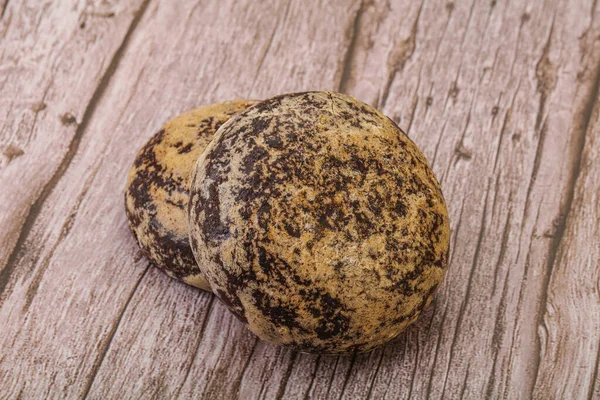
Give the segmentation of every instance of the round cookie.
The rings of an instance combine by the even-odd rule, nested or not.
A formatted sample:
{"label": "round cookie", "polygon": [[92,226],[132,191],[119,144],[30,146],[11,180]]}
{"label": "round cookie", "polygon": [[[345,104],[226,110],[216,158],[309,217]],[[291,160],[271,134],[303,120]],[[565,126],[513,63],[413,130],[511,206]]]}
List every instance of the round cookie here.
{"label": "round cookie", "polygon": [[220,128],[212,142],[199,159],[191,179],[189,211],[191,245],[197,260],[214,292],[241,321],[263,340],[290,346],[302,351],[338,354],[368,351],[395,337],[428,306],[445,275],[450,232],[447,211],[440,187],[421,151],[391,120],[375,109],[346,95],[328,92],[309,92],[283,95],[261,102],[234,117]]}
{"label": "round cookie", "polygon": [[157,266],[173,277],[204,290],[211,290],[194,259],[189,243],[187,214],[189,178],[197,159],[202,153],[219,127],[233,116],[255,103],[251,101],[234,101],[202,107],[182,114],[166,123],[140,150],[129,173],[125,194],[126,213],[130,228],[137,240],[143,253]]}

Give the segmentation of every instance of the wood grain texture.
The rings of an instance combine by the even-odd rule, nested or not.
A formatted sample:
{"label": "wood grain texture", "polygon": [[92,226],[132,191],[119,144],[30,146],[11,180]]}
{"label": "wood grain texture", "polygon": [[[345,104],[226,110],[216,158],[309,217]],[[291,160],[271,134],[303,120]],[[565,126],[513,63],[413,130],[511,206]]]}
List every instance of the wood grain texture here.
{"label": "wood grain texture", "polygon": [[70,2],[32,1],[4,2],[0,30],[0,100],[2,117],[0,132],[0,188],[0,204],[10,205],[10,212],[0,213],[0,297],[6,288],[19,258],[23,255],[23,245],[45,201],[65,172],[77,152],[81,138],[110,77],[116,68],[132,31],[145,8],[146,3],[137,0],[129,2],[106,1],[99,4],[84,1],[74,4]]}
{"label": "wood grain texture", "polygon": [[[563,221],[556,226],[557,238],[544,310],[543,320],[539,330],[541,344],[540,363],[536,376],[534,397],[573,398],[600,398],[599,352],[600,346],[598,335],[600,331],[600,247],[597,242],[600,237],[600,225],[597,220],[600,215],[600,121],[600,104],[597,100],[600,76],[597,75],[592,99],[583,112],[581,129],[586,133],[581,142],[582,156],[576,163],[576,183],[570,196],[566,200],[569,206]],[[600,51],[600,40],[592,41],[595,53]]]}
{"label": "wood grain texture", "polygon": [[[600,5],[591,0],[454,2],[426,0],[296,1],[207,0],[195,2],[162,0],[53,2],[12,0],[0,4],[0,393],[2,398],[312,398],[316,399],[409,398],[600,398],[600,278],[598,273],[600,112],[597,99],[600,76]],[[344,358],[301,354],[256,340],[213,296],[171,280],[144,260],[127,229],[122,196],[127,172],[137,150],[168,118],[199,105],[241,97],[262,98],[279,93],[311,89],[340,90],[373,104],[395,120],[424,151],[441,182],[450,213],[452,229],[451,261],[447,279],[431,309],[395,341],[373,352]]]}

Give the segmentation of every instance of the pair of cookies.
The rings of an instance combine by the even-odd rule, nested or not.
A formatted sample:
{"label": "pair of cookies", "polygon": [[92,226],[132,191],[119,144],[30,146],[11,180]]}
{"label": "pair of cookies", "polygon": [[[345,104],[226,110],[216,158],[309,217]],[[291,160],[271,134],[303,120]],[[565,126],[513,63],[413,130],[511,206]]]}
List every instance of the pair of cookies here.
{"label": "pair of cookies", "polygon": [[423,154],[395,123],[375,109],[349,96],[330,92],[307,92],[282,95],[260,102],[237,101],[199,108],[169,121],[140,151],[129,176],[125,202],[130,226],[144,253],[169,275],[214,293],[259,338],[310,352],[342,354],[371,350],[396,336],[428,306],[446,273],[450,223],[441,190]]}

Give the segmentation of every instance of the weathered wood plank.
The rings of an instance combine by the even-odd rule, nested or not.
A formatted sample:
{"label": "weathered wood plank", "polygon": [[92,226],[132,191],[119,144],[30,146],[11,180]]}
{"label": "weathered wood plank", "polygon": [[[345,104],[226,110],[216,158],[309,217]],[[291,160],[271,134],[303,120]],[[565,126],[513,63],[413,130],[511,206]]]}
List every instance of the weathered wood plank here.
{"label": "weathered wood plank", "polygon": [[[600,329],[600,249],[598,242],[600,235],[600,136],[600,103],[597,98],[600,81],[600,66],[588,72],[588,79],[596,80],[587,106],[582,111],[579,129],[587,134],[581,137],[582,157],[576,164],[574,173],[578,178],[570,196],[565,199],[567,212],[555,227],[556,254],[550,267],[551,275],[548,285],[543,321],[538,330],[541,342],[540,361],[535,383],[534,398],[600,398],[600,377],[599,373],[600,351],[599,335]],[[591,53],[600,53],[600,41],[589,38],[593,31],[588,31],[584,40]]]}
{"label": "weathered wood plank", "polygon": [[[11,78],[3,79],[0,145],[5,153],[0,165],[1,200],[14,200],[8,211],[0,210],[0,240],[8,255],[17,243],[0,282],[5,288],[0,305],[0,391],[8,397],[173,398],[541,398],[600,396],[598,369],[599,327],[597,252],[597,154],[598,112],[590,114],[597,97],[600,66],[598,5],[591,1],[502,2],[358,1],[348,3],[313,0],[306,2],[205,1],[194,4],[183,1],[152,0],[130,5],[89,11],[84,30],[99,29],[92,45],[66,28],[38,28],[34,42],[24,31],[60,19],[61,6],[20,21],[22,28],[14,29],[17,3],[9,2],[0,30],[14,39],[0,43],[0,59],[9,59],[6,50],[24,42],[43,55],[37,70],[8,68]],[[127,229],[121,200],[125,176],[137,148],[169,117],[197,105],[238,97],[260,98],[281,92],[309,89],[340,89],[378,106],[396,120],[425,151],[442,183],[450,211],[453,230],[450,273],[432,309],[395,341],[374,352],[348,358],[300,354],[256,340],[214,297],[174,281],[146,264]],[[86,54],[81,74],[62,58],[78,51]],[[22,78],[32,95],[15,100],[16,81]],[[57,40],[73,52],[45,55]],[[67,14],[73,27],[83,22],[72,9]],[[40,82],[52,85],[41,105]]]}
{"label": "weathered wood plank", "polygon": [[43,204],[73,159],[84,131],[126,44],[128,37],[145,7],[143,0],[117,2],[113,0],[100,3],[83,1],[74,4],[68,1],[4,1],[0,23],[0,179],[0,203],[11,210],[0,213],[0,296],[4,292],[17,261],[22,255],[24,242]]}

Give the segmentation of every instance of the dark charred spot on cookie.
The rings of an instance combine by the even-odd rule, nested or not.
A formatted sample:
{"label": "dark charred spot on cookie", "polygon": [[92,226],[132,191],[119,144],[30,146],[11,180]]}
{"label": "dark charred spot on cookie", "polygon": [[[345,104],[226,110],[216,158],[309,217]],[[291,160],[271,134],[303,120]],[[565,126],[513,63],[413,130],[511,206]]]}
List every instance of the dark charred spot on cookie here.
{"label": "dark charred spot on cookie", "polygon": [[340,261],[336,261],[333,265],[333,267],[336,271],[340,271],[345,265],[344,263]]}
{"label": "dark charred spot on cookie", "polygon": [[341,111],[339,114],[341,117],[347,120],[352,120],[354,123],[356,120],[356,114],[353,114],[347,111]]}
{"label": "dark charred spot on cookie", "polygon": [[400,200],[398,200],[395,202],[394,209],[399,216],[404,218],[405,216],[406,218],[408,208],[406,204]]}
{"label": "dark charred spot on cookie", "polygon": [[313,317],[318,318],[322,316],[322,313],[320,309],[316,307],[312,306],[310,306],[309,305],[308,310]]}
{"label": "dark charred spot on cookie", "polygon": [[165,201],[166,203],[178,208],[182,209],[186,207],[185,206],[186,204],[181,200],[180,200],[176,202],[172,200],[169,198],[168,197]]}
{"label": "dark charred spot on cookie", "polygon": [[376,231],[375,225],[371,219],[366,216],[363,212],[357,211],[354,215],[356,220],[357,228],[358,233],[361,238],[365,239]]}
{"label": "dark charred spot on cookie", "polygon": [[291,223],[284,221],[283,224],[286,231],[289,235],[293,237],[298,238],[301,236],[301,233],[299,228]]}
{"label": "dark charred spot on cookie", "polygon": [[256,249],[256,252],[258,256],[258,264],[262,273],[266,275],[269,282],[278,282],[284,286],[291,281],[298,283],[296,279],[299,278],[294,273],[289,264],[280,258],[266,251],[264,247],[259,245]]}
{"label": "dark charred spot on cookie", "polygon": [[221,222],[220,207],[220,201],[217,184],[211,184],[209,188],[209,195],[207,199],[203,199],[197,203],[199,210],[195,210],[198,214],[200,210],[204,210],[205,216],[202,228],[203,234],[206,240],[215,241],[220,241],[226,239],[229,235],[229,228]]}
{"label": "dark charred spot on cookie", "polygon": [[258,247],[258,264],[262,270],[262,272],[267,273],[265,274],[269,275],[272,269],[271,262],[268,257],[267,254],[266,250],[262,247]]}
{"label": "dark charred spot on cookie", "polygon": [[391,289],[396,292],[400,292],[403,296],[408,297],[409,297],[415,292],[406,276],[400,279],[395,281],[392,286]]}
{"label": "dark charred spot on cookie", "polygon": [[258,210],[257,215],[258,219],[258,223],[261,228],[266,230],[270,221],[270,213],[271,207],[268,202],[264,202],[260,207]]}
{"label": "dark charred spot on cookie", "polygon": [[319,216],[318,214],[317,220],[319,224],[322,228],[330,230],[334,230],[335,228],[333,224],[331,223],[330,222],[326,214],[320,214]]}
{"label": "dark charred spot on cookie", "polygon": [[269,118],[259,117],[255,117],[252,121],[251,125],[251,129],[246,133],[249,135],[256,136],[267,129],[271,123],[271,119]]}
{"label": "dark charred spot on cookie", "polygon": [[142,148],[139,153],[134,162],[134,166],[139,168],[147,162],[149,157],[154,157],[152,162],[157,163],[154,154],[154,150],[155,146],[159,144],[164,139],[165,131],[166,130],[162,129],[154,135]]}
{"label": "dark charred spot on cookie", "polygon": [[189,143],[185,146],[181,147],[178,151],[179,154],[183,154],[188,153],[192,150],[193,146],[193,144],[191,143]]}
{"label": "dark charred spot on cookie", "polygon": [[255,165],[262,160],[269,157],[269,153],[266,149],[259,145],[255,145],[249,153],[245,156],[243,160],[244,170],[245,173],[251,173]]}
{"label": "dark charred spot on cookie", "polygon": [[281,138],[279,136],[275,135],[271,135],[265,139],[265,143],[272,148],[280,149],[283,148],[283,142]]}
{"label": "dark charred spot on cookie", "polygon": [[301,330],[306,330],[297,322],[298,314],[294,306],[281,303],[276,301],[275,299],[260,291],[254,291],[252,295],[255,302],[254,306],[264,314],[275,326],[293,328]]}
{"label": "dark charred spot on cookie", "polygon": [[198,239],[197,239],[196,235],[190,235],[190,244],[193,249],[197,249],[199,245]]}
{"label": "dark charred spot on cookie", "polygon": [[340,301],[334,298],[327,292],[323,291],[319,297],[319,306],[322,316],[316,329],[316,332],[319,339],[325,340],[341,336],[348,330],[350,319],[342,313],[343,307]]}

